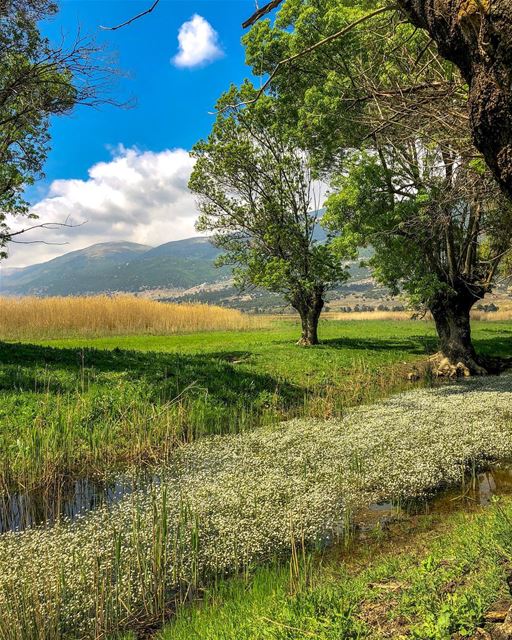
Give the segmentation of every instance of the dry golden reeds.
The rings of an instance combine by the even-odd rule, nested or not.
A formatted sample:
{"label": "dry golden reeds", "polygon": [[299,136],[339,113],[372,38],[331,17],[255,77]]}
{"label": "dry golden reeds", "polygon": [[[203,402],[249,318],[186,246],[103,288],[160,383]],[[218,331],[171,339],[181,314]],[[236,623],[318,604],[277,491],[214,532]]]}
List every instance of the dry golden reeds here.
{"label": "dry golden reeds", "polygon": [[473,311],[471,315],[472,319],[478,321],[487,321],[506,322],[512,320],[512,308],[507,310],[501,310],[494,312],[488,312],[477,310]]}
{"label": "dry golden reeds", "polygon": [[262,327],[268,323],[264,319],[250,316],[236,310],[202,304],[169,304],[127,295],[122,296],[64,297],[38,298],[34,297],[14,298],[0,298],[0,339],[51,338],[80,335],[115,335],[148,334],[162,335],[215,330],[240,330]]}
{"label": "dry golden reeds", "polygon": [[395,321],[410,320],[415,313],[411,311],[368,311],[336,312],[332,311],[325,314],[325,317],[334,320],[366,321],[370,320],[381,321]]}

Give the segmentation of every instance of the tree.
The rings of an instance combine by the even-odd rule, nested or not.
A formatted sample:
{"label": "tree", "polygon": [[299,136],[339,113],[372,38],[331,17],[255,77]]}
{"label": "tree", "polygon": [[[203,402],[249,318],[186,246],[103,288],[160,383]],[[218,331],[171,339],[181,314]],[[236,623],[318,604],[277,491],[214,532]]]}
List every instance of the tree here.
{"label": "tree", "polygon": [[[414,26],[425,30],[436,44],[441,55],[457,65],[469,87],[468,102],[471,129],[475,145],[481,152],[498,182],[508,197],[512,198],[512,6],[509,0],[398,0],[393,4],[387,4],[390,10],[399,9]],[[242,26],[246,28],[253,25],[264,16],[282,4],[283,0],[272,0],[256,11]],[[284,57],[276,61],[275,70],[288,58]],[[298,3],[293,2],[292,12]]]}
{"label": "tree", "polygon": [[[466,115],[467,87],[455,67],[441,58],[425,33],[375,13],[371,21],[367,18],[371,3],[358,3],[357,7],[344,0],[308,0],[284,4],[273,25],[267,21],[261,22],[245,37],[248,61],[264,73],[272,73],[279,61],[309,50],[308,56],[293,59],[293,74],[276,74],[269,86],[302,133],[302,141],[313,153],[318,167],[333,176],[334,193],[329,201],[327,220],[331,229],[342,233],[338,244],[345,250],[351,246],[372,244],[377,252],[372,262],[379,279],[396,291],[406,291],[415,304],[429,307],[435,319],[442,353],[454,364],[462,362],[473,372],[483,371],[471,342],[470,308],[491,289],[501,260],[510,248],[511,217],[509,208],[470,140]],[[329,34],[346,31],[346,38],[325,41]],[[320,48],[314,48],[319,39],[326,43]]]}
{"label": "tree", "polygon": [[315,201],[316,185],[308,153],[298,146],[293,134],[283,123],[274,100],[268,95],[251,108],[228,108],[233,104],[252,99],[257,91],[246,82],[240,90],[233,87],[218,103],[219,113],[209,138],[195,145],[192,154],[197,160],[189,185],[192,191],[197,194],[201,214],[197,227],[200,231],[214,232],[214,243],[226,251],[221,264],[234,264],[237,286],[254,285],[282,294],[286,300],[300,315],[302,326],[301,345],[318,344],[318,323],[328,289],[347,277],[346,269],[331,249],[329,242],[321,243],[314,238],[319,216],[319,203]]}
{"label": "tree", "polygon": [[512,206],[501,192],[482,161],[468,159],[434,146],[426,147],[419,140],[402,145],[388,144],[378,148],[378,153],[354,152],[345,173],[334,179],[335,192],[329,198],[326,222],[341,233],[341,246],[348,242],[373,246],[375,254],[371,261],[376,278],[396,292],[406,291],[414,305],[429,309],[434,319],[440,342],[441,353],[454,368],[461,362],[472,373],[485,373],[486,362],[478,358],[471,340],[470,311],[493,287],[500,263],[510,250],[512,241]]}
{"label": "tree", "polygon": [[[442,56],[458,66],[469,86],[469,98],[468,102],[471,129],[475,145],[484,156],[488,165],[506,194],[512,199],[512,5],[509,0],[397,0],[388,5],[390,11],[397,9],[415,26],[425,30],[437,45]],[[285,0],[270,0],[245,21],[241,27],[248,28],[282,4]],[[113,27],[108,27],[113,30],[123,27],[154,11],[161,0],[156,0],[146,10]],[[288,60],[282,57],[276,65]]]}
{"label": "tree", "polygon": [[457,65],[469,86],[468,101],[471,128],[476,146],[482,153],[488,165],[507,195],[512,199],[512,3],[508,0],[402,0],[398,2],[414,25],[426,30],[437,44],[440,54]]}
{"label": "tree", "polygon": [[95,105],[107,101],[106,94],[99,98],[112,71],[99,56],[101,50],[89,40],[78,36],[71,48],[55,47],[39,32],[38,21],[56,13],[56,4],[43,0],[4,0],[0,5],[0,257],[6,257],[6,244],[19,236],[19,231],[15,234],[8,229],[8,216],[32,216],[23,195],[25,188],[42,177],[44,164],[49,148],[49,120],[51,116],[70,113],[77,104]]}

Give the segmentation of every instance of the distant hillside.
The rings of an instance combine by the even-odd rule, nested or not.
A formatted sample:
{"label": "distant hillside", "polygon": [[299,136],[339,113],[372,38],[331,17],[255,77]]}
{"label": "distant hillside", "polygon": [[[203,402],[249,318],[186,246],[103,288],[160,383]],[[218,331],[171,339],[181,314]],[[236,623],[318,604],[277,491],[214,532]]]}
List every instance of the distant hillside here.
{"label": "distant hillside", "polygon": [[15,270],[7,268],[0,271],[0,293],[4,295],[32,295],[43,296],[92,294],[117,291],[136,292],[152,289],[186,289],[205,283],[217,281],[229,275],[229,269],[217,269],[213,263],[219,252],[206,238],[193,238],[185,240],[167,243],[155,248],[140,244],[125,242],[114,242],[97,244],[82,250],[74,251],[47,262]]}
{"label": "distant hillside", "polygon": [[[221,252],[204,237],[195,237],[154,247],[128,242],[114,242],[97,244],[82,250],[74,251],[47,262],[20,269],[8,268],[8,261],[0,267],[0,295],[65,296],[123,292],[144,294],[161,300],[206,302],[253,311],[281,310],[286,306],[280,296],[260,290],[241,293],[232,286],[230,268],[217,269],[213,263]],[[382,290],[376,287],[367,268],[363,267],[356,261],[350,265],[351,279],[336,290],[330,298],[339,299],[354,296],[382,297]],[[361,253],[362,258],[368,258],[371,253],[366,250]],[[323,240],[322,232],[318,231],[318,240]]]}

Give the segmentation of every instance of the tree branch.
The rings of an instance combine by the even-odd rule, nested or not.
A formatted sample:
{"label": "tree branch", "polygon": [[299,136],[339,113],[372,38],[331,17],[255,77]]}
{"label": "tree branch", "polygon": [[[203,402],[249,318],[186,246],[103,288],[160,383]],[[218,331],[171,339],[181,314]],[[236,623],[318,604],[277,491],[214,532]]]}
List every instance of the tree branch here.
{"label": "tree branch", "polygon": [[124,27],[141,18],[153,12],[161,0],[155,0],[152,6],[148,9],[134,16],[122,23],[111,27],[105,26],[99,26],[103,30],[107,30],[114,31]]}
{"label": "tree branch", "polygon": [[[399,8],[397,4],[392,4],[378,9],[366,15],[351,23],[339,31],[331,35],[304,49],[298,53],[280,61],[269,76],[267,80],[259,90],[255,98],[247,102],[240,103],[236,105],[229,105],[223,109],[236,108],[249,105],[257,102],[276,76],[281,71],[282,67],[306,55],[328,43],[345,35],[358,25],[376,16],[387,12],[396,10]],[[264,7],[259,11],[263,11]]]}
{"label": "tree branch", "polygon": [[[73,228],[82,226],[87,223],[84,221],[78,224],[66,223],[43,223],[22,229],[18,231],[14,232],[4,231],[6,232],[0,232],[0,244],[10,242],[15,242],[12,238],[26,233],[33,230],[38,229],[52,230],[63,227],[68,228]],[[39,242],[45,242],[43,241],[33,241],[30,243]]]}
{"label": "tree branch", "polygon": [[242,24],[242,28],[245,29],[251,26],[263,17],[281,4],[284,0],[272,0],[262,7],[257,10],[253,15]]}

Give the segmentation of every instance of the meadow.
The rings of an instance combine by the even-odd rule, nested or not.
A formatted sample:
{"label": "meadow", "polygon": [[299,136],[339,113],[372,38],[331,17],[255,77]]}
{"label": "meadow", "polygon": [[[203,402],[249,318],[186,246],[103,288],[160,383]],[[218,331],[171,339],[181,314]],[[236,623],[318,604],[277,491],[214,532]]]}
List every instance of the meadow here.
{"label": "meadow", "polygon": [[[205,435],[235,433],[294,417],[330,418],[342,415],[346,408],[412,387],[406,376],[413,362],[422,362],[436,348],[432,325],[421,321],[380,322],[323,322],[321,329],[323,344],[314,349],[300,349],[294,344],[299,330],[295,321],[275,321],[268,329],[204,332],[165,336],[140,335],[92,337],[78,336],[25,343],[0,343],[0,443],[4,452],[0,467],[0,481],[6,489],[52,486],[57,478],[87,474],[104,475],[108,469],[134,464],[150,465],[165,459],[176,446]],[[485,353],[512,354],[509,324],[482,323],[475,328],[478,347]],[[427,374],[414,385],[431,384]]]}
{"label": "meadow", "polygon": [[444,486],[461,485],[467,472],[491,461],[512,458],[512,425],[510,419],[510,376],[478,380],[439,388],[412,391],[375,404],[348,410],[342,419],[328,421],[299,419],[238,434],[205,438],[180,448],[158,472],[158,480],[109,506],[104,506],[73,521],[0,536],[0,637],[9,638],[111,637],[134,628],[141,631],[160,623],[211,583],[269,561],[273,562],[300,548],[305,555],[330,545],[349,541],[353,517],[369,504],[392,500],[402,503],[426,497]]}
{"label": "meadow", "polygon": [[[42,333],[29,318],[0,343],[0,412],[1,480],[8,511],[10,494],[27,499],[44,492],[49,499],[72,479],[133,477],[135,489],[76,518],[0,535],[0,638],[7,640],[148,636],[176,617],[161,638],[244,639],[374,637],[371,620],[362,619],[355,603],[363,591],[372,609],[371,585],[384,573],[390,581],[411,584],[414,591],[401,590],[398,614],[409,619],[406,637],[441,639],[450,637],[436,627],[442,612],[449,608],[451,631],[475,626],[502,588],[504,565],[494,562],[510,519],[510,506],[464,523],[468,545],[467,566],[471,576],[453,602],[440,599],[426,606],[438,582],[424,586],[416,613],[409,611],[424,573],[404,551],[397,565],[390,558],[370,564],[367,572],[347,575],[334,550],[350,545],[357,515],[370,504],[390,501],[403,505],[428,498],[442,488],[466,483],[467,474],[512,456],[510,397],[512,387],[510,375],[447,385],[432,378],[427,359],[437,349],[433,326],[425,320],[325,320],[320,324],[321,346],[306,349],[296,346],[299,324],[291,319],[245,318],[237,325],[217,323],[214,331],[199,330],[194,318],[186,331],[168,328],[168,335],[158,335],[125,319],[114,329],[104,311],[84,329],[65,320],[52,337],[50,321]],[[507,322],[474,322],[477,350],[488,355],[512,355],[512,326]],[[429,573],[444,567],[435,545],[424,553]],[[435,580],[452,580],[462,564],[455,563]],[[479,563],[477,538],[488,554]],[[140,486],[134,481],[141,473],[148,479]],[[486,587],[475,577],[485,570]],[[451,545],[456,538],[450,530],[445,533]],[[202,318],[217,311],[201,309]],[[205,600],[202,606],[191,605],[197,598]]]}

